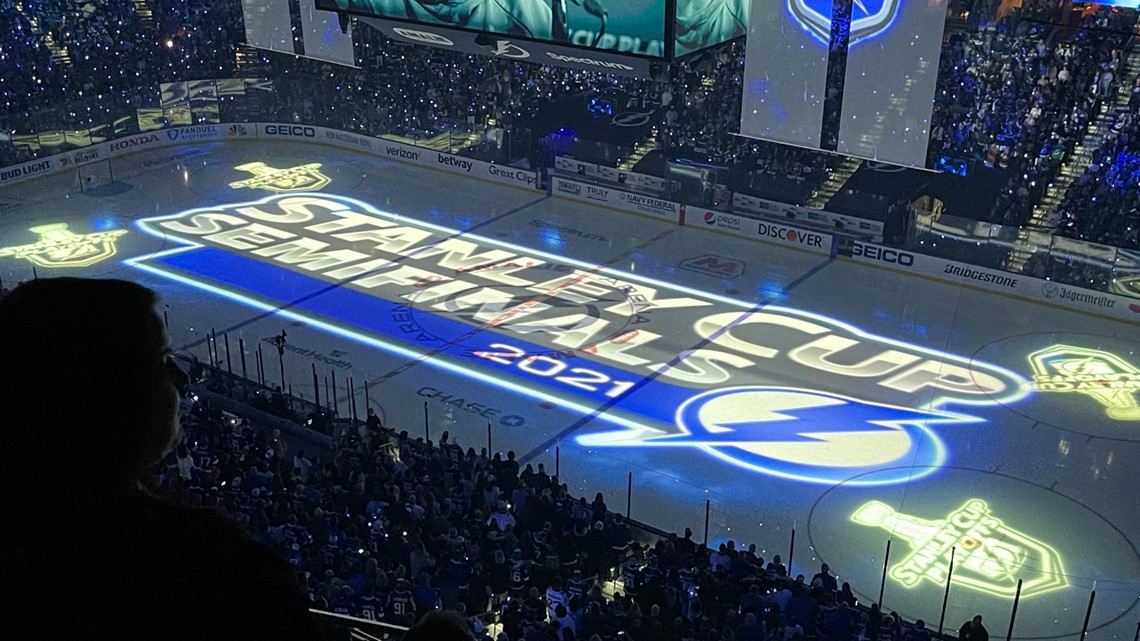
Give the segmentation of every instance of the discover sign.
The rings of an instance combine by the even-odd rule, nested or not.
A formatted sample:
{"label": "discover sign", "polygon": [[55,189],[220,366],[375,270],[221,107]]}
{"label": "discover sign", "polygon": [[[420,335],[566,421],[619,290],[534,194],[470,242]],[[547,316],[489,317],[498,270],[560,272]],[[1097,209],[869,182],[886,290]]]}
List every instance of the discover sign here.
{"label": "discover sign", "polygon": [[774,222],[696,207],[685,206],[685,224],[708,227],[734,235],[754,239],[759,239],[812,252],[830,255],[833,247],[833,237],[819,232],[793,227]]}

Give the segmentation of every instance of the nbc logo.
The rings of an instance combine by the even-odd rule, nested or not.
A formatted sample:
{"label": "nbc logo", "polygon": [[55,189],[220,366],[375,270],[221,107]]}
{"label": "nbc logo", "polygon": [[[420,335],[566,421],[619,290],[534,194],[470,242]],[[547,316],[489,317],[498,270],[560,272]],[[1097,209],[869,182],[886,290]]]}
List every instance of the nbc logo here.
{"label": "nbc logo", "polygon": [[248,135],[247,130],[244,125],[240,124],[232,124],[228,129],[228,135],[232,137],[233,136],[244,136]]}

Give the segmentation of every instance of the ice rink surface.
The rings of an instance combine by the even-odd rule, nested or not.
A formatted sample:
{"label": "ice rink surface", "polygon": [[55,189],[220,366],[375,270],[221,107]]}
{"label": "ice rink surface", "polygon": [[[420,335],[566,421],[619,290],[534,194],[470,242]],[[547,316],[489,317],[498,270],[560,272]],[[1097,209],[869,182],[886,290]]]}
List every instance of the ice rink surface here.
{"label": "ice rink surface", "polygon": [[[1140,486],[1140,359],[1137,326],[815,254],[660,221],[311,145],[242,142],[198,145],[113,160],[114,184],[78,194],[75,175],[59,175],[0,189],[0,278],[8,286],[37,274],[127,278],[157,289],[164,299],[174,348],[206,359],[207,331],[253,346],[287,330],[286,381],[297,395],[313,398],[311,370],[353,380],[363,414],[363,380],[388,426],[423,435],[425,401],[433,440],[447,429],[462,446],[485,447],[490,423],[496,450],[513,449],[524,462],[558,471],[576,496],[603,492],[611,509],[625,512],[627,479],[633,474],[632,517],[669,531],[691,527],[702,537],[706,500],[711,504],[710,542],[757,543],[763,557],[788,556],[795,528],[794,570],[811,576],[824,561],[866,601],[878,600],[887,540],[892,539],[883,607],[937,626],[951,548],[955,559],[946,623],[948,629],[981,612],[994,636],[1005,634],[1018,578],[1023,581],[1015,638],[1077,638],[1093,590],[1092,639],[1132,639],[1140,619],[1140,557],[1133,541],[1140,533],[1135,487]],[[279,382],[277,352],[265,344],[267,378]]]}

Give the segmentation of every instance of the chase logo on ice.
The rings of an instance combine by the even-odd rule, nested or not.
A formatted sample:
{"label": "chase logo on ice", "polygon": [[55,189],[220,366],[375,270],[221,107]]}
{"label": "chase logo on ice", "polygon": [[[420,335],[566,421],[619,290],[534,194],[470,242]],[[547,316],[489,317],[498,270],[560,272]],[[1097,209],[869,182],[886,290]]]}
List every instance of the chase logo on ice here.
{"label": "chase logo on ice", "polygon": [[[851,48],[861,41],[874,37],[888,30],[898,13],[902,0],[854,0],[852,8],[849,42]],[[830,43],[832,27],[832,0],[788,0],[788,10],[793,19],[818,40],[826,45]]]}

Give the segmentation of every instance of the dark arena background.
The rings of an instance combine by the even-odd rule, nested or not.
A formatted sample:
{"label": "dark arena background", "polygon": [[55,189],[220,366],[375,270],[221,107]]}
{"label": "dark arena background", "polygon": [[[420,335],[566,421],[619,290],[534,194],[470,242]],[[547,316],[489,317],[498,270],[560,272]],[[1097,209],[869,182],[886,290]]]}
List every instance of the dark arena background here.
{"label": "dark arena background", "polygon": [[[60,275],[129,279],[159,291],[172,346],[192,380],[185,441],[154,473],[169,493],[227,512],[292,566],[315,616],[334,638],[399,638],[431,609],[459,611],[475,638],[514,641],[751,641],[957,638],[962,624],[980,613],[990,635],[1016,639],[1136,639],[1140,632],[1140,511],[1140,69],[1136,2],[1075,3],[1052,0],[600,0],[426,3],[373,0],[26,0],[0,3],[0,288]],[[232,478],[247,457],[260,458],[261,481]]]}

